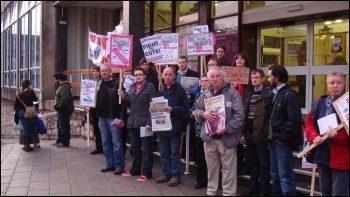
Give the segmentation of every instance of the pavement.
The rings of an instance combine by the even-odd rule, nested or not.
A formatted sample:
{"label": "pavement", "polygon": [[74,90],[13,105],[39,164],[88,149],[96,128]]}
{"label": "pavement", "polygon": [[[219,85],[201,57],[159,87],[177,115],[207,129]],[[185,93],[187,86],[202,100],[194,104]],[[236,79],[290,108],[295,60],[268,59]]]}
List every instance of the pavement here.
{"label": "pavement", "polygon": [[[136,181],[137,176],[125,177],[121,175],[114,175],[112,171],[103,173],[99,171],[105,167],[105,158],[103,154],[94,155],[90,155],[96,144],[91,140],[88,148],[86,139],[81,138],[71,139],[71,147],[59,148],[52,146],[55,140],[41,140],[40,147],[31,152],[26,152],[22,150],[23,146],[18,143],[18,139],[1,139],[1,196],[79,196],[83,195],[92,196],[206,196],[206,188],[196,189],[193,188],[196,182],[196,166],[190,166],[189,170],[190,174],[184,174],[185,170],[185,164],[181,163],[182,182],[179,186],[170,187],[165,183],[160,184],[155,182],[155,178],[161,175],[161,170],[162,166],[159,156],[154,155],[153,179],[143,182]],[[242,185],[238,179],[237,196],[245,192],[249,189]],[[128,150],[126,156],[126,170],[130,169],[132,162]],[[222,189],[218,189],[218,195],[222,196]]]}

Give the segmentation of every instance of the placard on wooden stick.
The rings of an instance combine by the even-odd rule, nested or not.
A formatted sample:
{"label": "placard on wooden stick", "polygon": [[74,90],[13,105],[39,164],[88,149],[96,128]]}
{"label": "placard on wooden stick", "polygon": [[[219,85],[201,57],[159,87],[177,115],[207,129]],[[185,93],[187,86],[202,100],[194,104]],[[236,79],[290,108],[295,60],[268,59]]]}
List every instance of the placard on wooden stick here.
{"label": "placard on wooden stick", "polygon": [[333,105],[335,109],[337,114],[343,123],[348,135],[349,135],[349,91],[342,96],[334,102],[333,101]]}

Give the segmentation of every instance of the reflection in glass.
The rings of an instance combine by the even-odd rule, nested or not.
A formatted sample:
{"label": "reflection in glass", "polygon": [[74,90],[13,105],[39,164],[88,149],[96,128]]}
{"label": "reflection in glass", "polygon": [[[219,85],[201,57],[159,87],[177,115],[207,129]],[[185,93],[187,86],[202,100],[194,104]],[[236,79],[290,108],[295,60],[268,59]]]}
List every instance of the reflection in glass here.
{"label": "reflection in glass", "polygon": [[238,13],[238,1],[211,1],[212,3],[212,16],[214,17],[221,16],[229,14],[234,14]]}
{"label": "reflection in glass", "polygon": [[282,27],[277,27],[271,28],[261,29],[261,35],[260,39],[261,49],[261,57],[260,62],[262,67],[267,67],[273,64],[278,64],[288,66],[306,66],[307,58],[306,49],[307,43],[306,35],[307,33],[307,27],[306,23],[301,25],[294,25]]}
{"label": "reflection in glass", "polygon": [[335,20],[325,21],[317,23],[314,23],[314,49],[313,53],[314,57],[313,65],[348,65],[349,60],[348,44],[349,23],[349,19],[344,19],[340,20]]}
{"label": "reflection in glass", "polygon": [[[154,14],[154,28],[155,30],[164,28],[171,27],[172,16],[171,1],[154,1],[154,13],[151,14]],[[146,12],[148,11],[149,13],[149,8],[146,2]]]}
{"label": "reflection in glass", "polygon": [[186,50],[182,47],[184,37],[188,35],[192,34],[192,28],[193,26],[197,26],[197,24],[192,24],[194,25],[190,25],[182,26],[177,28],[177,32],[179,35],[179,42],[180,46],[179,47],[180,51],[179,56],[183,55],[188,57],[187,58],[188,60],[188,65],[187,63],[188,68],[192,69],[193,70],[198,71],[198,57],[197,55],[193,56],[188,56],[187,55]]}
{"label": "reflection in glass", "polygon": [[198,21],[198,17],[199,5],[198,1],[172,1],[176,3],[176,11],[178,11],[176,14],[176,24],[184,24],[192,22]]}

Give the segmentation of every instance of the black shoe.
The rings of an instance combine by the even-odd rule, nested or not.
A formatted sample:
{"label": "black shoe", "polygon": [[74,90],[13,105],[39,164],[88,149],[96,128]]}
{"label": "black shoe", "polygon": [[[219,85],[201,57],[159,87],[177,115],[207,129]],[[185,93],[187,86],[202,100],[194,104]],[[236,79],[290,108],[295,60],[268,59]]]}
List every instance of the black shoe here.
{"label": "black shoe", "polygon": [[250,175],[250,170],[245,167],[246,168],[244,168],[236,174],[238,175],[236,176]]}
{"label": "black shoe", "polygon": [[107,167],[102,169],[101,168],[101,172],[103,172],[114,171],[115,169],[115,167]]}
{"label": "black shoe", "polygon": [[259,194],[259,192],[253,190],[249,190],[248,192],[243,194],[242,196],[258,196]]}
{"label": "black shoe", "polygon": [[101,154],[104,152],[101,150],[95,149],[89,154],[93,155],[97,154]]}
{"label": "black shoe", "polygon": [[69,145],[65,145],[61,143],[60,143],[56,145],[57,148],[68,147],[69,147]]}
{"label": "black shoe", "polygon": [[206,187],[206,185],[195,184],[194,187],[194,189],[198,189]]}

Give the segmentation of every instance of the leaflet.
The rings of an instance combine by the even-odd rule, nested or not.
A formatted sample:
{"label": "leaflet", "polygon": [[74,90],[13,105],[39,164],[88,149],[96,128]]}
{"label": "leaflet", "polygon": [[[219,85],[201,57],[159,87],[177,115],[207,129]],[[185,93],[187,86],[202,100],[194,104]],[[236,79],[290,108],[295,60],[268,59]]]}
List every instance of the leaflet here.
{"label": "leaflet", "polygon": [[150,102],[150,107],[152,110],[151,116],[152,124],[152,130],[153,132],[162,131],[170,131],[172,128],[172,126],[169,112],[165,112],[164,109],[167,105],[168,107],[168,100],[164,99],[166,100],[160,100],[152,102]]}

